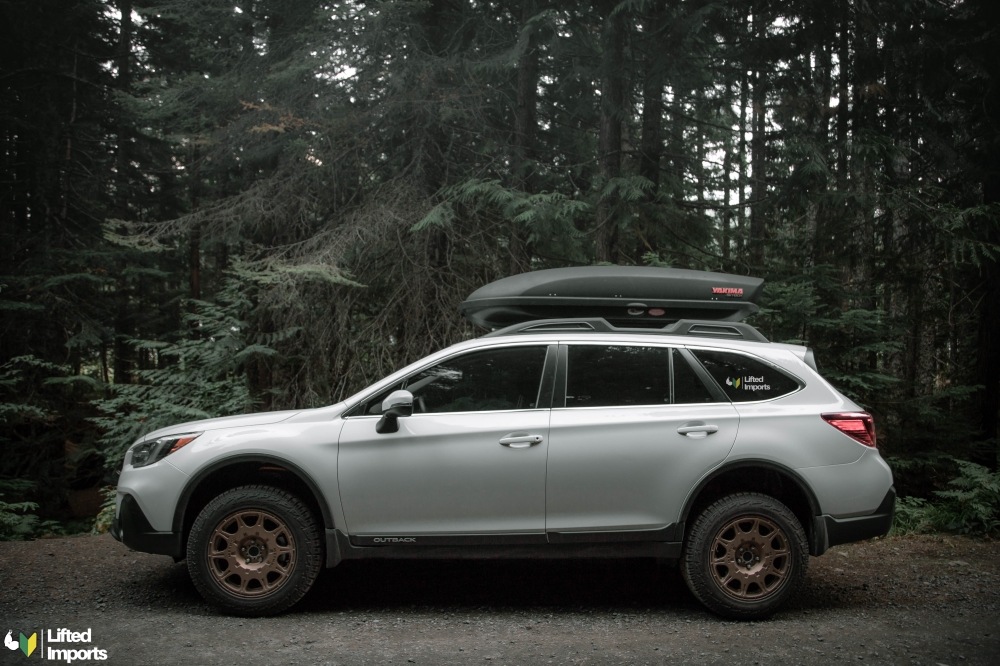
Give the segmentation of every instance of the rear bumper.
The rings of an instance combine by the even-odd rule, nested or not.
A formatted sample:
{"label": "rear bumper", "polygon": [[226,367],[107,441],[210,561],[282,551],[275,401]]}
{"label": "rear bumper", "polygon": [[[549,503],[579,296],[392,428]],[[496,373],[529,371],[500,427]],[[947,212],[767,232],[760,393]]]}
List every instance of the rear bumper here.
{"label": "rear bumper", "polygon": [[886,535],[892,527],[896,494],[894,487],[889,490],[878,508],[870,515],[841,519],[826,515],[814,517],[813,536],[810,551],[812,555],[820,555],[832,546],[859,541]]}
{"label": "rear bumper", "polygon": [[133,550],[155,554],[168,555],[179,561],[184,557],[183,543],[180,534],[173,532],[162,532],[154,531],[138,503],[131,495],[123,494],[117,514],[112,524],[111,533],[113,537]]}

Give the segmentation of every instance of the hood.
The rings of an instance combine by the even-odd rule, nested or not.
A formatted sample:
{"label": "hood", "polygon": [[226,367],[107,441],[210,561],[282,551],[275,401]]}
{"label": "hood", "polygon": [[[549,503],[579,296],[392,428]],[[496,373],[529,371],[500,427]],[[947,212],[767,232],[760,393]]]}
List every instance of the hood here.
{"label": "hood", "polygon": [[167,435],[223,429],[267,425],[280,422],[301,414],[319,410],[288,410],[281,411],[254,413],[250,414],[215,418],[187,422],[162,428],[149,433],[142,437],[141,441],[155,439]]}

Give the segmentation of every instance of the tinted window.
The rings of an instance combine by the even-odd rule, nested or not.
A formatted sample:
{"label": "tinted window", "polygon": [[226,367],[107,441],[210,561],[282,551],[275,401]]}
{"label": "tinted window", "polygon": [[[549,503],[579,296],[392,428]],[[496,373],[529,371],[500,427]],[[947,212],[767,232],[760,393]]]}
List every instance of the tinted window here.
{"label": "tinted window", "polygon": [[382,400],[391,392],[403,388],[414,394],[414,413],[429,413],[529,409],[536,408],[546,352],[545,346],[525,347],[515,347],[477,351],[455,357],[424,370],[387,389],[366,403],[362,409],[356,409],[351,415],[380,413]]}
{"label": "tinted window", "polygon": [[734,353],[703,350],[694,350],[695,355],[731,400],[737,402],[764,400],[775,398],[794,392],[800,388],[800,383],[773,366],[748,356]]}
{"label": "tinted window", "polygon": [[674,403],[681,404],[707,403],[716,402],[716,400],[699,376],[692,368],[679,350],[673,350]]}
{"label": "tinted window", "polygon": [[568,349],[568,363],[566,407],[593,407],[670,404],[670,349],[654,347],[575,345]]}

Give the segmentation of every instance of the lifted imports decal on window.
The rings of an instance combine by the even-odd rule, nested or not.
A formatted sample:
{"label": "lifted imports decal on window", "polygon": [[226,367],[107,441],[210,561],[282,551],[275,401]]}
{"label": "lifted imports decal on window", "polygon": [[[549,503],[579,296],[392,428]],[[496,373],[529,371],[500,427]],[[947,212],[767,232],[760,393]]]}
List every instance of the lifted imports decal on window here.
{"label": "lifted imports decal on window", "polygon": [[753,392],[762,391],[771,391],[771,386],[766,381],[764,376],[755,376],[749,375],[741,377],[727,377],[726,384],[735,389]]}

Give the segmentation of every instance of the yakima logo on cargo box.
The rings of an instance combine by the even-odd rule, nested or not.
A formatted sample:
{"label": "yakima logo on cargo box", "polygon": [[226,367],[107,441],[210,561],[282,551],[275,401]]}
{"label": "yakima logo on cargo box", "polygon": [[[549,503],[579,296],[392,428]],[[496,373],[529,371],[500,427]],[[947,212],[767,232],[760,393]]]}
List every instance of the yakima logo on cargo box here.
{"label": "yakima logo on cargo box", "polygon": [[721,295],[737,297],[741,297],[745,294],[743,288],[737,287],[712,287],[712,295]]}

